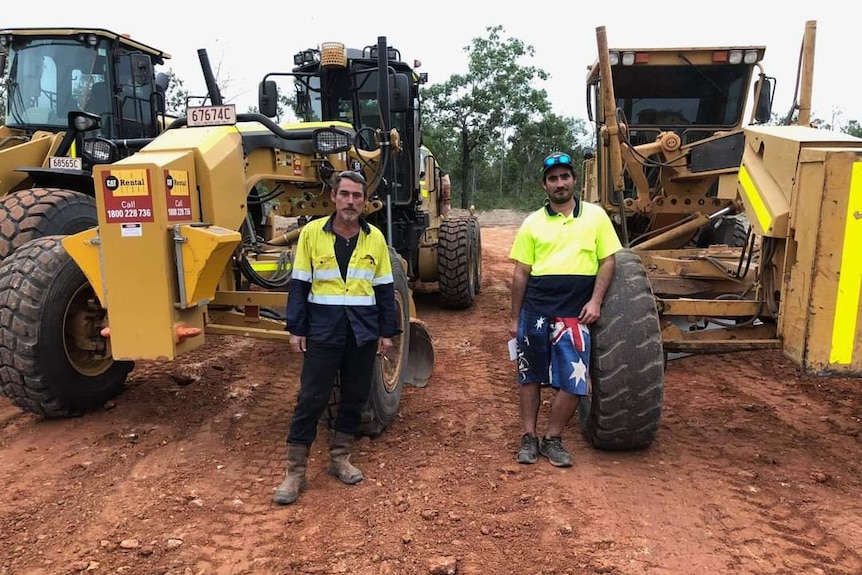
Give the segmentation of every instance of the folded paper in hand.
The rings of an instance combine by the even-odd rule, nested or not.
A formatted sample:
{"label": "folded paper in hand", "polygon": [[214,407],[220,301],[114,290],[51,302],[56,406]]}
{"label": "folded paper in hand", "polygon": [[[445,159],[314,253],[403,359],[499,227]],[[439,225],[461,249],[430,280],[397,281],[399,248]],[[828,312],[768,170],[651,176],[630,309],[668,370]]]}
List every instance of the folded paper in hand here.
{"label": "folded paper in hand", "polygon": [[517,347],[516,338],[511,338],[513,339],[508,340],[508,344],[509,358],[511,360],[517,360]]}

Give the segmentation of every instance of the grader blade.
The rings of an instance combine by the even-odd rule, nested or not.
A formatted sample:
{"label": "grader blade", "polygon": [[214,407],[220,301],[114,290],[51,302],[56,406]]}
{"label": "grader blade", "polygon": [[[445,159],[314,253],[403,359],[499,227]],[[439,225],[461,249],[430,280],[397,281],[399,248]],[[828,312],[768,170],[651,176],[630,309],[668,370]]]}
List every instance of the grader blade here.
{"label": "grader blade", "polygon": [[409,348],[407,365],[403,369],[402,377],[404,382],[420,388],[427,386],[431,375],[434,363],[434,352],[433,343],[427,326],[423,321],[416,318],[410,318]]}

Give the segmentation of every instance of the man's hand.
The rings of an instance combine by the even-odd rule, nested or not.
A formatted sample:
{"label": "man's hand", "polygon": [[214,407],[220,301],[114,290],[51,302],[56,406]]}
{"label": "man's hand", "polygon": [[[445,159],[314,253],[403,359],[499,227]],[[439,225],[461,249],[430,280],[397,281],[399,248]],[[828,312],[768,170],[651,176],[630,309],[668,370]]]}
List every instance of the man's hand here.
{"label": "man's hand", "polygon": [[579,321],[585,324],[591,324],[595,322],[600,318],[601,310],[601,304],[614,276],[615,260],[615,256],[611,255],[599,260],[599,268],[595,279],[595,283],[591,298],[582,309],[578,317]]}
{"label": "man's hand", "polygon": [[513,275],[511,293],[511,306],[509,331],[511,337],[517,337],[518,325],[527,284],[531,274],[532,266],[516,261]]}
{"label": "man's hand", "polygon": [[386,357],[388,351],[392,348],[393,344],[392,338],[380,337],[378,340],[377,355],[381,357]]}
{"label": "man's hand", "polygon": [[584,305],[577,319],[582,323],[587,324],[592,324],[600,318],[601,310],[601,302],[596,302],[592,299]]}
{"label": "man's hand", "polygon": [[299,353],[303,353],[307,350],[306,341],[306,336],[290,335],[290,336],[290,343],[291,349],[295,352]]}
{"label": "man's hand", "polygon": [[509,329],[509,335],[512,337],[517,337],[519,323],[519,319],[512,319],[510,320]]}

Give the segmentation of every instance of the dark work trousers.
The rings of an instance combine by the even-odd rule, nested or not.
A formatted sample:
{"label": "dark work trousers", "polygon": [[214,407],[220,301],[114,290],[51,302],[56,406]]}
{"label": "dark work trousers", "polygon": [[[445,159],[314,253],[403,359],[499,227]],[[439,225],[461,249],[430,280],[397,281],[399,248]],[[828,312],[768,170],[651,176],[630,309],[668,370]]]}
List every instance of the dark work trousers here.
{"label": "dark work trousers", "polygon": [[345,347],[328,347],[308,340],[301,373],[299,393],[288,436],[288,444],[312,444],[316,437],[318,422],[329,403],[336,375],[340,375],[340,396],[334,430],[353,435],[359,431],[362,411],[370,393],[377,347],[377,340],[358,347],[351,330]]}

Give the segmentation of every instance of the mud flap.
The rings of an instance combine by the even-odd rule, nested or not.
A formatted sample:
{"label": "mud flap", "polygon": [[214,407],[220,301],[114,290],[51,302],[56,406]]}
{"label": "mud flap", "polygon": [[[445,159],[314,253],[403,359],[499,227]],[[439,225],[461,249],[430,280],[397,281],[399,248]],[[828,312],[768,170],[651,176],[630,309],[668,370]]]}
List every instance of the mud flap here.
{"label": "mud flap", "polygon": [[434,352],[432,340],[426,324],[419,319],[411,318],[410,325],[409,346],[407,363],[402,368],[402,380],[406,383],[421,388],[427,386],[433,369],[434,361]]}

